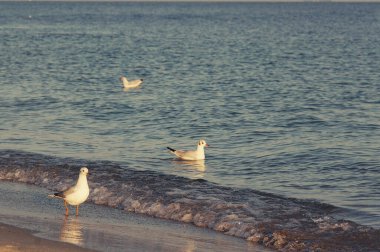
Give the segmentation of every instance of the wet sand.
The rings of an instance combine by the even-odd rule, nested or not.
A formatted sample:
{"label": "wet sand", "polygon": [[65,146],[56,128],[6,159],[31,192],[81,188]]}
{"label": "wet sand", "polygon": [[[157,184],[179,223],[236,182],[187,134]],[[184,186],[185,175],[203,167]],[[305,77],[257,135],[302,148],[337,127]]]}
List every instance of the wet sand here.
{"label": "wet sand", "polygon": [[71,207],[69,216],[65,218],[63,202],[57,199],[51,199],[47,197],[51,191],[31,185],[0,181],[0,240],[0,251],[89,251],[93,250],[104,251],[202,251],[272,251],[261,246],[255,245],[242,239],[221,234],[208,229],[199,228],[192,225],[174,222],[125,212],[121,210],[86,203],[80,206],[79,217],[75,217],[75,208]]}
{"label": "wet sand", "polygon": [[45,239],[40,238],[33,235],[30,231],[13,226],[0,223],[0,251],[5,252],[27,251],[31,252],[50,251],[75,252],[81,252],[94,251],[88,249],[82,248],[68,243],[53,241]]}

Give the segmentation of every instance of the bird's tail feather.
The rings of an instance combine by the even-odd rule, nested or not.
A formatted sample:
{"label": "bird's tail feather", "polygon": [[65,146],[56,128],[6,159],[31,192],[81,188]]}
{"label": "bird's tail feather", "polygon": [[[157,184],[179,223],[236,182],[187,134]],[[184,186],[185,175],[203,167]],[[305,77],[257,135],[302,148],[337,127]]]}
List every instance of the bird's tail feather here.
{"label": "bird's tail feather", "polygon": [[60,193],[54,193],[56,194],[51,194],[47,196],[50,198],[64,198],[60,195],[58,194]]}
{"label": "bird's tail feather", "polygon": [[168,147],[166,148],[170,150],[170,151],[174,153],[176,150],[172,148]]}

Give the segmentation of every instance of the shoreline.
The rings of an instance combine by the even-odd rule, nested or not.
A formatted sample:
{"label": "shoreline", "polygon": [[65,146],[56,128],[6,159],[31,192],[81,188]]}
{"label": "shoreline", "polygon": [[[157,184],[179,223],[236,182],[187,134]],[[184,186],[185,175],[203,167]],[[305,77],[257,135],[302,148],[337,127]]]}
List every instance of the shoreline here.
{"label": "shoreline", "polygon": [[[8,234],[0,241],[0,249],[7,251],[43,251],[47,251],[51,248],[57,248],[61,251],[92,251],[96,250],[103,251],[214,251],[274,251],[251,243],[243,239],[222,234],[205,228],[201,228],[188,224],[154,218],[126,212],[108,207],[100,206],[89,203],[81,204],[79,211],[79,216],[75,217],[74,207],[70,207],[70,215],[65,218],[62,200],[50,199],[46,196],[50,193],[47,189],[28,184],[0,181],[0,232]],[[20,234],[22,239],[18,238]]]}
{"label": "shoreline", "polygon": [[[61,241],[67,241],[91,249],[111,250],[106,244],[111,244],[114,251],[125,251],[129,247],[133,251],[234,251],[269,251],[280,250],[303,251],[307,249],[323,251],[353,250],[358,252],[378,251],[380,247],[380,230],[358,224],[341,218],[338,208],[332,205],[283,197],[260,191],[235,189],[211,184],[201,180],[191,180],[180,177],[130,169],[123,169],[117,164],[106,162],[97,162],[22,154],[6,154],[1,156],[0,183],[0,221],[23,228],[36,231],[36,236]],[[87,202],[80,206],[79,217],[75,217],[74,208],[71,207],[69,218],[65,218],[62,200],[47,197],[51,192],[64,189],[67,184],[74,184],[73,178],[77,173],[79,164],[89,165],[94,172],[91,176],[90,187],[94,188]]]}

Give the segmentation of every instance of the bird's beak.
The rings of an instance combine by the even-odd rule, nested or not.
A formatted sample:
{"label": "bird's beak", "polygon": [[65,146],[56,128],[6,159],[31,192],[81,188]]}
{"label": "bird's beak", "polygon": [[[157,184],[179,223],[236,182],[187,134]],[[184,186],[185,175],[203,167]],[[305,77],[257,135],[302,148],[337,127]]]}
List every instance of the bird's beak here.
{"label": "bird's beak", "polygon": [[210,147],[210,145],[208,144],[206,144],[205,147]]}

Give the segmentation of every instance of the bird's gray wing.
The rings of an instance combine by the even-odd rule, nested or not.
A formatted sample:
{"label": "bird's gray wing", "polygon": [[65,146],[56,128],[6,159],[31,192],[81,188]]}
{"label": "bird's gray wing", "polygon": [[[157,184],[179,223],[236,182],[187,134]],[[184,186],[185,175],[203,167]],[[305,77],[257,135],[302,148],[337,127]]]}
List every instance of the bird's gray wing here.
{"label": "bird's gray wing", "polygon": [[73,193],[73,191],[74,193],[76,189],[74,185],[73,187],[71,187],[64,191],[56,193],[54,193],[54,196],[62,198],[64,198],[68,195]]}

